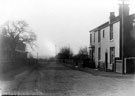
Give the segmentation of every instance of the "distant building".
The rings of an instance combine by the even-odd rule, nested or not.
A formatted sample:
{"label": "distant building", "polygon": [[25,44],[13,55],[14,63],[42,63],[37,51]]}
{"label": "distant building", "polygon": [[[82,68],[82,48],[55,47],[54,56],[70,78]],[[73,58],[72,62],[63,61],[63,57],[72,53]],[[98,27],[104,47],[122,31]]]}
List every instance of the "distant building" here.
{"label": "distant building", "polygon": [[91,60],[95,61],[95,64],[97,68],[107,70],[113,71],[121,73],[129,73],[134,71],[135,69],[135,59],[132,58],[135,58],[135,14],[129,14],[129,9],[128,4],[120,4],[119,7],[119,16],[115,16],[115,13],[113,12],[110,13],[110,17],[108,21],[101,25],[89,31],[90,33],[90,39],[89,52]]}
{"label": "distant building", "polygon": [[[15,49],[15,53],[12,49],[13,45],[14,45],[13,40],[12,40],[9,38],[5,36],[1,35],[0,36],[0,60],[6,62],[4,61],[9,61],[9,62],[14,58],[27,58],[27,52],[25,51],[26,45],[25,44],[21,42],[17,43],[17,45]],[[14,55],[16,56],[13,56]]]}

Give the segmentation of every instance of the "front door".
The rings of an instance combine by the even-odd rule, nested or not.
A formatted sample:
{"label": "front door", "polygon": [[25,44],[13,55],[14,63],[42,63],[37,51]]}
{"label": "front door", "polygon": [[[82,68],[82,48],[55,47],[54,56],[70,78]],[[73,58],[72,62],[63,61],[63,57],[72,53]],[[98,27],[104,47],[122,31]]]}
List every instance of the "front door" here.
{"label": "front door", "polygon": [[108,53],[106,51],[105,56],[105,71],[107,71],[108,63]]}

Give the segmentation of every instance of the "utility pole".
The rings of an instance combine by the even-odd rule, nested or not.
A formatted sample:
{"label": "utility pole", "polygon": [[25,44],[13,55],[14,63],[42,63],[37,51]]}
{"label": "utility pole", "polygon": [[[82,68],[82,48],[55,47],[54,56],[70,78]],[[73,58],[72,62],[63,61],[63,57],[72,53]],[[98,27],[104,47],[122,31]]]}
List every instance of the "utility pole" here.
{"label": "utility pole", "polygon": [[121,38],[122,42],[121,40],[122,45],[121,49],[122,53],[121,54],[122,58],[121,56],[122,62],[122,72],[124,75],[125,71],[124,73],[125,68],[124,55],[124,27],[125,23],[124,25],[125,21],[124,22],[125,17],[124,14],[125,16],[124,11],[125,0],[120,0],[121,2],[122,7],[121,18],[121,24],[122,24],[121,28],[122,26],[121,31]]}
{"label": "utility pole", "polygon": [[124,45],[124,41],[123,43],[124,37],[123,38],[124,34],[124,8],[125,0],[119,0],[121,5],[119,6],[123,9],[120,10],[122,11],[121,14],[121,52],[122,66],[122,74],[124,74],[124,47],[123,49]]}
{"label": "utility pole", "polygon": [[123,62],[122,67],[122,72],[124,75],[124,55],[123,50],[124,52],[123,48],[124,50],[123,46],[124,48],[123,44],[124,46],[123,42],[124,44],[123,39],[124,41],[123,35],[124,37],[123,33],[124,35],[124,0],[122,0],[122,64]]}
{"label": "utility pole", "polygon": [[124,52],[124,35],[125,37],[124,33],[125,29],[124,28],[125,24],[125,20],[126,18],[125,17],[126,15],[124,11],[126,11],[127,10],[125,6],[126,5],[127,7],[127,5],[129,1],[130,0],[118,0],[120,1],[121,13],[121,52],[122,66],[122,74],[125,74],[125,62],[124,57],[125,59]]}
{"label": "utility pole", "polygon": [[118,0],[120,1],[121,13],[121,53],[122,67],[122,74],[124,74],[124,57],[123,48],[124,50],[123,46],[124,47],[123,45],[124,41],[123,43],[124,37],[123,39],[124,34],[123,36],[124,32],[124,12],[123,14],[124,10],[124,0]]}

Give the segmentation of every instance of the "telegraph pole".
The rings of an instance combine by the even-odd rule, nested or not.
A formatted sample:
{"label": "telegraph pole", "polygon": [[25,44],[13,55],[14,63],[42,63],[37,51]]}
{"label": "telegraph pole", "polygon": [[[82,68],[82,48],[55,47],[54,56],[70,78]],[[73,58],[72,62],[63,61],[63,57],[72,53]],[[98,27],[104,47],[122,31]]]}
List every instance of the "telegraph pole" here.
{"label": "telegraph pole", "polygon": [[123,44],[124,45],[123,43],[124,37],[123,38],[124,34],[123,36],[124,32],[124,0],[122,0],[122,22],[121,20],[122,24],[122,72],[124,75],[124,55],[123,50],[124,52],[123,48],[124,50],[123,46],[124,48]]}
{"label": "telegraph pole", "polygon": [[[124,60],[125,62],[124,57],[125,57],[124,54],[124,34],[125,28],[124,30],[125,22],[125,18],[126,20],[125,16],[126,16],[124,11],[127,10],[125,6],[125,4],[127,4],[127,2],[125,2],[130,0],[118,0],[120,1],[121,13],[120,11],[121,16],[120,14],[121,18],[120,16],[121,28],[121,33],[120,31],[121,35],[121,56],[120,56],[122,60],[122,74],[126,73],[125,72],[125,63]],[[126,5],[126,6],[127,6],[128,5]]]}
{"label": "telegraph pole", "polygon": [[125,21],[124,22],[125,17],[124,14],[125,16],[124,11],[125,0],[120,0],[122,5],[122,11],[121,16],[122,14],[121,21],[122,26],[120,27],[122,27],[121,30],[122,31],[121,34],[122,35],[121,38],[122,42],[121,40],[122,45],[121,49],[122,51],[122,55],[121,53],[122,57],[122,74],[125,74],[125,68],[124,55],[124,27],[125,23],[124,25]]}

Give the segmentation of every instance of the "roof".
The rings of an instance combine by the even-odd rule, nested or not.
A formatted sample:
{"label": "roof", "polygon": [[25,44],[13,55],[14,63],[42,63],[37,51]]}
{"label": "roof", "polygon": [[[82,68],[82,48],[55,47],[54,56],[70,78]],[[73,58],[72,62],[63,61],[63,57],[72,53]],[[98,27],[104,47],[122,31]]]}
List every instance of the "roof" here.
{"label": "roof", "polygon": [[[110,25],[110,23],[114,23],[120,20],[120,17],[118,16],[116,17],[110,22],[108,21],[97,27],[89,31],[90,32],[96,31],[104,28]],[[131,17],[133,19],[135,19],[135,13],[128,16]]]}
{"label": "roof", "polygon": [[109,21],[106,22],[101,25],[100,25],[97,27],[89,31],[90,32],[96,31],[104,28],[110,25],[110,23],[114,23],[120,20],[119,16],[115,17],[111,22]]}
{"label": "roof", "polygon": [[89,31],[90,32],[96,31],[102,28],[104,28],[109,25],[109,21],[107,22],[106,22],[103,24]]}
{"label": "roof", "polygon": [[135,13],[129,16],[132,17],[130,18],[135,19]]}

